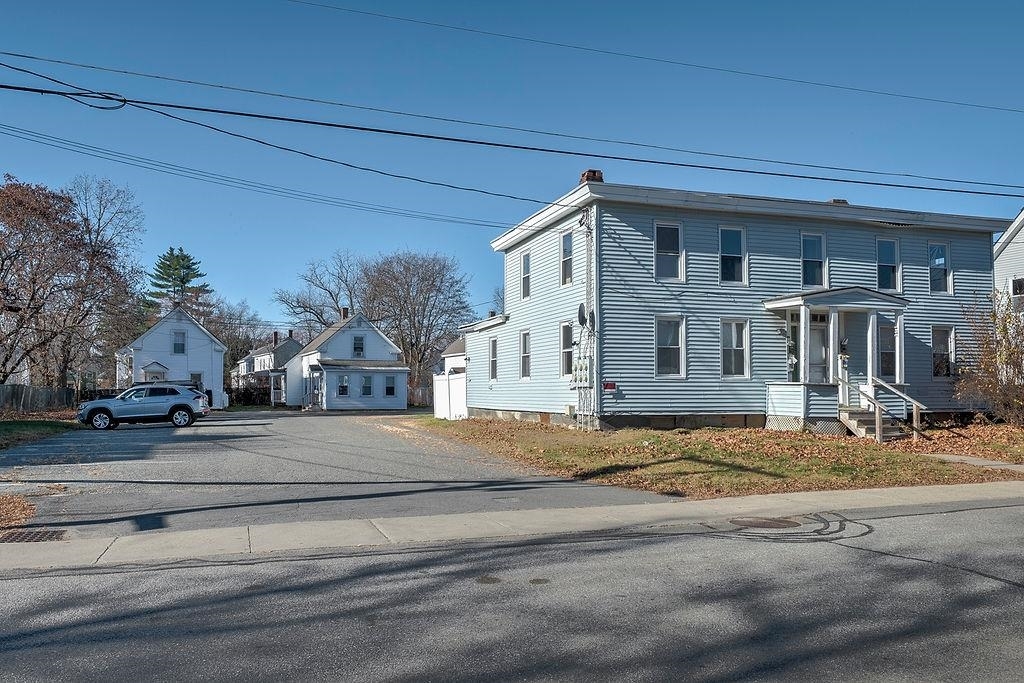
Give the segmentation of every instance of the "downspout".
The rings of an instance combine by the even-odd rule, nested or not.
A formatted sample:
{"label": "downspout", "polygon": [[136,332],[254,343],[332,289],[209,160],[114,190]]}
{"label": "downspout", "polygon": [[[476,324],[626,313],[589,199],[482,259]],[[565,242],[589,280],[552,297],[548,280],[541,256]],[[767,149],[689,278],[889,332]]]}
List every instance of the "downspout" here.
{"label": "downspout", "polygon": [[[600,429],[603,412],[603,389],[600,385],[602,376],[600,358],[600,338],[598,331],[601,327],[601,323],[599,311],[600,254],[599,247],[600,223],[600,213],[598,203],[592,205],[593,215],[588,224],[588,241],[592,241],[592,252],[589,244],[588,249],[587,297],[589,310],[593,311],[594,323],[592,331],[594,338],[593,348],[594,398],[593,402],[594,412],[592,428]],[[592,210],[589,206],[587,211]],[[591,264],[591,253],[593,260]]]}

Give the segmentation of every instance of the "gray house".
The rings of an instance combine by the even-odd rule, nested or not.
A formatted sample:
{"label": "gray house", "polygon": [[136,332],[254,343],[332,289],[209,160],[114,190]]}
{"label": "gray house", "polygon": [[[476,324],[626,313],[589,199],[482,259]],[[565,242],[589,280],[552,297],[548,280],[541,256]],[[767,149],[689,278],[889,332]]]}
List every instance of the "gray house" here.
{"label": "gray house", "polygon": [[1024,235],[1022,231],[1024,227],[1024,210],[1022,210],[995,244],[994,251],[995,288],[1008,292],[1015,297],[1021,297],[1024,302]]}
{"label": "gray house", "polygon": [[992,234],[1007,229],[1006,220],[854,206],[842,200],[820,202],[715,194],[604,183],[598,170],[586,172],[579,186],[491,242],[504,255],[505,312],[462,327],[466,337],[468,415],[574,422],[588,427],[651,424],[657,426],[726,425],[816,429],[881,435],[884,424],[918,411],[945,412],[967,408],[953,399],[957,345],[967,331],[962,305],[984,304],[993,284]]}

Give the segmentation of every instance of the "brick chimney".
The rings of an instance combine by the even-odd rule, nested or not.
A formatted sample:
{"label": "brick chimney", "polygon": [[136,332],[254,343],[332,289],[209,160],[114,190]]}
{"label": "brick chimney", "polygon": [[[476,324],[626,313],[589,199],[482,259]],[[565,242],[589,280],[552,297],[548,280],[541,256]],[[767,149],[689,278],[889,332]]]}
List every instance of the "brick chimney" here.
{"label": "brick chimney", "polygon": [[288,336],[289,338],[293,338],[293,334],[294,330],[290,329],[288,331]]}
{"label": "brick chimney", "polygon": [[343,307],[342,310],[342,321],[347,320],[349,317],[349,308],[347,307]]}
{"label": "brick chimney", "polygon": [[279,339],[279,335],[278,331],[275,330],[273,333],[273,345],[275,348],[278,344]]}
{"label": "brick chimney", "polygon": [[580,174],[580,184],[591,182],[604,182],[603,173],[600,169],[589,169]]}

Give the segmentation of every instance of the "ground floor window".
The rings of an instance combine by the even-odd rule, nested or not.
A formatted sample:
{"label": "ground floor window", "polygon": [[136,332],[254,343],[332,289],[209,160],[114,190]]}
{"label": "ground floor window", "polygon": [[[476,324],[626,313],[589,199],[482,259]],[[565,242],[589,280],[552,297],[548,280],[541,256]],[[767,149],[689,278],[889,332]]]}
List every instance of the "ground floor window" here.
{"label": "ground floor window", "polygon": [[394,397],[396,394],[396,376],[385,376],[385,396],[390,397]]}
{"label": "ground floor window", "polygon": [[338,387],[338,397],[345,397],[349,395],[349,376],[345,375],[340,377]]}
{"label": "ground floor window", "polygon": [[954,360],[953,333],[952,328],[932,327],[932,353],[933,377],[951,377]]}
{"label": "ground floor window", "polygon": [[748,358],[747,353],[748,348],[747,327],[747,321],[721,321],[722,368],[722,377],[747,377]]}
{"label": "ground floor window", "polygon": [[361,395],[367,397],[372,396],[373,376],[363,376],[362,381]]}

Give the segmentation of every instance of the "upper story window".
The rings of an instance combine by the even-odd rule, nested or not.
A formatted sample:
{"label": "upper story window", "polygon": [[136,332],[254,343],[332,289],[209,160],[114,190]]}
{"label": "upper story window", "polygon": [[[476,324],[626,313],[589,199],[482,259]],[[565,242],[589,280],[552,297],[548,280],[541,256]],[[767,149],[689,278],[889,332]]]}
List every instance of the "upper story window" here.
{"label": "upper story window", "polygon": [[185,331],[173,331],[172,353],[177,354],[186,354],[186,335]]}
{"label": "upper story window", "polygon": [[491,337],[489,340],[489,356],[488,360],[489,374],[489,380],[497,380],[497,337]]}
{"label": "upper story window", "polygon": [[353,358],[360,358],[364,357],[365,351],[365,337],[361,335],[353,336]]}
{"label": "upper story window", "polygon": [[521,298],[526,299],[530,297],[530,272],[531,266],[530,257],[530,253],[527,252],[521,255]]}
{"label": "upper story window", "polygon": [[744,230],[740,228],[720,228],[720,281],[724,283],[745,283],[745,257]]}
{"label": "upper story window", "polygon": [[933,377],[951,377],[954,362],[953,329],[946,327],[932,327],[932,353]]}
{"label": "upper story window", "polygon": [[802,262],[802,286],[807,287],[820,287],[825,285],[824,236],[819,234],[803,234],[801,240]]}
{"label": "upper story window", "polygon": [[899,291],[899,246],[897,240],[879,239],[876,243],[877,277],[877,289],[882,290]]}
{"label": "upper story window", "polygon": [[672,224],[655,224],[656,255],[655,260],[655,277],[659,279],[682,279],[680,226]]}
{"label": "upper story window", "polygon": [[568,376],[572,374],[573,351],[573,322],[563,322],[560,327],[560,374],[563,376]]}
{"label": "upper story window", "polygon": [[530,365],[531,356],[530,347],[530,331],[522,331],[520,334],[520,377],[524,379],[529,379],[531,370]]}
{"label": "upper story window", "polygon": [[748,367],[749,363],[748,348],[747,321],[721,321],[722,371],[723,377],[748,377]]}
{"label": "upper story window", "polygon": [[560,281],[562,285],[567,285],[572,283],[573,275],[573,265],[572,261],[573,253],[573,237],[571,232],[564,232],[561,238],[561,250]]}
{"label": "upper story window", "polygon": [[928,247],[929,251],[929,267],[930,289],[931,293],[947,293],[951,291],[949,260],[949,249],[948,244],[942,243],[929,243]]}
{"label": "upper story window", "polygon": [[683,376],[683,353],[682,332],[683,320],[678,317],[658,317],[655,322],[656,328],[655,332],[656,338],[656,375],[665,376]]}

